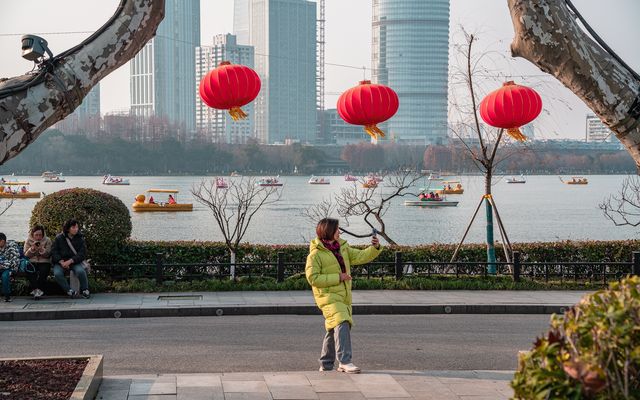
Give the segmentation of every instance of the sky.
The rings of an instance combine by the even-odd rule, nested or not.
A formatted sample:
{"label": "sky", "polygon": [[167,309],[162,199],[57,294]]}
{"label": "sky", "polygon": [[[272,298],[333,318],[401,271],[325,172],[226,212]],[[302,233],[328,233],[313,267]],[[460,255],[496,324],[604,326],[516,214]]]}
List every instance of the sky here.
{"label": "sky", "polygon": [[[450,71],[455,71],[460,62],[455,49],[463,40],[462,28],[477,35],[477,51],[488,53],[483,65],[495,75],[496,79],[479,80],[478,84],[485,93],[495,88],[505,76],[512,76],[517,82],[534,87],[544,100],[544,111],[535,123],[537,137],[549,139],[567,138],[576,139],[584,138],[585,116],[589,111],[582,101],[553,78],[540,72],[538,68],[525,60],[511,58],[509,48],[513,35],[513,28],[506,0],[451,0],[450,49]],[[78,43],[91,34],[74,32],[92,32],[99,28],[114,12],[120,0],[0,0],[0,53],[2,57],[0,77],[18,76],[32,69],[32,64],[20,57],[20,35],[26,33],[41,34],[49,43],[49,47],[55,55]],[[326,62],[367,68],[371,67],[371,0],[326,0]],[[640,13],[640,0],[573,0],[574,4],[599,35],[636,71],[640,71],[640,25],[636,21]],[[215,34],[233,32],[233,0],[201,0],[201,45],[209,45]],[[101,81],[101,113],[129,108],[129,68],[126,64]],[[363,70],[326,65],[326,108],[333,108],[340,93],[356,84],[363,76]],[[450,84],[450,100],[465,95],[455,85]],[[366,70],[365,75],[369,79],[371,70]]]}

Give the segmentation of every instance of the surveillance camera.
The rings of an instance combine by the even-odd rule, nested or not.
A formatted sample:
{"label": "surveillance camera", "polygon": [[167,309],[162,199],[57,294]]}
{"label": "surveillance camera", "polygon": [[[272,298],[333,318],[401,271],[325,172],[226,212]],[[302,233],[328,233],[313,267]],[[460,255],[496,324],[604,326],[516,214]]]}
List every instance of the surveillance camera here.
{"label": "surveillance camera", "polygon": [[22,57],[28,60],[36,62],[44,58],[45,53],[51,58],[54,56],[47,46],[48,44],[46,40],[38,36],[34,35],[22,35],[21,41]]}

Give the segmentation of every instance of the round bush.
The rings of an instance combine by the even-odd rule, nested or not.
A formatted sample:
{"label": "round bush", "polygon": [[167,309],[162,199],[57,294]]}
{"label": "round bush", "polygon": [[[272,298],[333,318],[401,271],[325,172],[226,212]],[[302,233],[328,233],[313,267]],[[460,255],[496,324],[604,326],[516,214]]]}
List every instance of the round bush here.
{"label": "round bush", "polygon": [[89,256],[93,261],[101,262],[110,258],[131,234],[132,227],[130,215],[128,208],[121,200],[109,194],[92,189],[75,188],[62,190],[46,196],[35,205],[30,221],[31,226],[38,224],[43,225],[48,235],[52,238],[62,231],[62,224],[69,219],[75,219],[79,221],[82,232],[86,240]]}
{"label": "round bush", "polygon": [[551,328],[546,336],[538,339],[531,351],[520,354],[519,367],[512,382],[516,399],[590,399],[607,400],[640,398],[640,277],[632,277],[610,285],[610,288],[585,296],[578,304],[562,315],[552,315]]}

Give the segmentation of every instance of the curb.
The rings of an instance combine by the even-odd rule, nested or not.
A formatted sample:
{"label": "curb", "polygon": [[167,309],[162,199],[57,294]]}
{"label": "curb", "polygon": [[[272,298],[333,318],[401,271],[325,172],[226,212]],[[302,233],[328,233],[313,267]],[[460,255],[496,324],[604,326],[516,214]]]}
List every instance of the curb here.
{"label": "curb", "polygon": [[[276,305],[254,306],[194,306],[138,308],[120,308],[116,307],[95,309],[26,311],[24,310],[0,312],[0,321],[56,320],[69,319],[139,318],[164,317],[215,316],[292,315],[321,315],[320,310],[314,305]],[[540,314],[549,315],[553,313],[560,314],[572,306],[555,304],[515,304],[439,305],[409,304],[400,305],[380,304],[353,305],[353,314],[358,315],[388,315],[392,314],[405,315],[450,314]]]}
{"label": "curb", "polygon": [[85,359],[88,361],[83,373],[78,382],[69,400],[93,400],[96,396],[103,377],[103,355],[81,355],[79,356],[61,356],[39,357],[5,358],[0,358],[0,361],[13,361],[36,360],[50,360],[73,359]]}

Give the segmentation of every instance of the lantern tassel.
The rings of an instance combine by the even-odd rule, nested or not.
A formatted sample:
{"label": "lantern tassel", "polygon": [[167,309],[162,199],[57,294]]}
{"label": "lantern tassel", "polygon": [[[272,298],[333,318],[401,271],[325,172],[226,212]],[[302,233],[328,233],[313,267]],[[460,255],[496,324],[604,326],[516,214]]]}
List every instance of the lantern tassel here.
{"label": "lantern tassel", "polygon": [[249,116],[239,107],[233,107],[227,111],[229,112],[229,113],[232,119],[235,121],[246,119]]}
{"label": "lantern tassel", "polygon": [[374,124],[370,125],[366,125],[364,128],[367,134],[368,134],[375,139],[377,139],[380,137],[385,137],[385,133],[379,128]]}
{"label": "lantern tassel", "polygon": [[527,137],[518,129],[520,128],[511,128],[507,130],[507,134],[517,141],[519,141],[523,142],[527,140]]}

